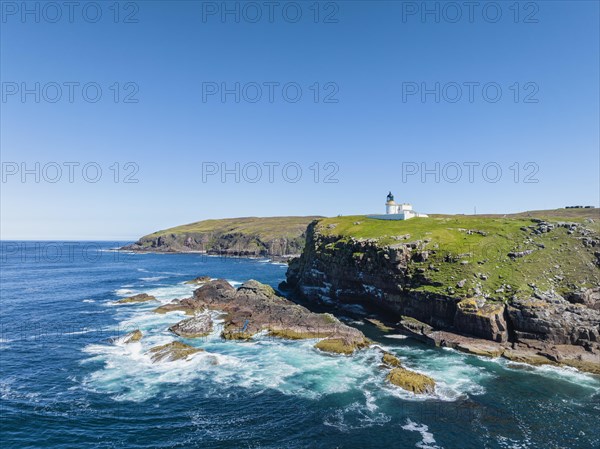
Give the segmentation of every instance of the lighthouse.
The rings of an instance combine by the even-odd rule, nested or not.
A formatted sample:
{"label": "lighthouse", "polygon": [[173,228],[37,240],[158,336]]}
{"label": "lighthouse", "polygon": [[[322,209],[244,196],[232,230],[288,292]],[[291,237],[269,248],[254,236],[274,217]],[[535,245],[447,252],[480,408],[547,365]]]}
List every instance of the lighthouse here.
{"label": "lighthouse", "polygon": [[417,217],[429,217],[425,214],[418,213],[413,210],[412,204],[408,203],[398,203],[394,201],[394,196],[390,190],[387,196],[385,205],[386,209],[385,215],[369,215],[369,217],[378,219],[391,220],[406,220]]}
{"label": "lighthouse", "polygon": [[390,191],[388,195],[387,194],[386,209],[386,214],[395,214],[397,209],[397,204],[394,200],[394,196]]}

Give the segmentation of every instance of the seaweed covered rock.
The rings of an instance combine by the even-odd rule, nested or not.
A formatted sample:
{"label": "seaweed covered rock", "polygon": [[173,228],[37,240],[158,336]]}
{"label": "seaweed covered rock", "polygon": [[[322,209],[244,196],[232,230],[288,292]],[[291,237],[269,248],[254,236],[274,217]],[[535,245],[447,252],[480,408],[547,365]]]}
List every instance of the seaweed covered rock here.
{"label": "seaweed covered rock", "polygon": [[365,339],[334,338],[333,338],[328,338],[322,340],[315,344],[315,348],[325,352],[349,355],[353,354],[356,350],[364,348],[368,346],[368,341]]}
{"label": "seaweed covered rock", "polygon": [[142,332],[138,329],[135,330],[129,333],[124,336],[123,341],[125,344],[137,342],[141,340],[143,336]]}
{"label": "seaweed covered rock", "polygon": [[427,376],[401,367],[398,367],[391,370],[387,376],[386,379],[391,383],[413,393],[418,394],[434,393],[435,389],[435,381],[431,378]]}
{"label": "seaweed covered rock", "polygon": [[395,356],[389,352],[385,351],[382,357],[382,363],[388,366],[393,368],[402,366],[401,365],[400,360]]}

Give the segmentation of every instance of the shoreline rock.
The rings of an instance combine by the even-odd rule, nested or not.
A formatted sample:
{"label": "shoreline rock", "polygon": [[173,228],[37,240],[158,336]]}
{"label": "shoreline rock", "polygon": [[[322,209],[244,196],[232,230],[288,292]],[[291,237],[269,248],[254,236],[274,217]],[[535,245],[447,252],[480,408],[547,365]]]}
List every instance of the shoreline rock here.
{"label": "shoreline rock", "polygon": [[[225,320],[221,336],[226,339],[235,340],[250,340],[254,335],[264,331],[274,337],[290,339],[310,339],[321,338],[326,339],[316,343],[315,347],[324,351],[343,354],[349,354],[357,350],[368,346],[370,342],[360,330],[346,325],[329,313],[313,313],[306,308],[276,294],[272,287],[252,280],[246,282],[236,289],[223,279],[210,281],[195,290],[192,297],[178,300],[155,309],[158,314],[176,310],[192,315],[208,310],[223,312]],[[198,330],[205,334],[207,323],[198,316],[182,321],[171,327],[172,331],[189,335]]]}
{"label": "shoreline rock", "polygon": [[213,322],[209,314],[204,314],[202,315],[198,315],[188,319],[179,322],[169,328],[169,330],[179,336],[186,338],[197,338],[206,336],[210,334],[213,328]]}
{"label": "shoreline rock", "polygon": [[192,285],[203,284],[211,281],[212,278],[209,276],[200,276],[195,278],[184,282],[184,284]]}
{"label": "shoreline rock", "polygon": [[576,345],[562,345],[536,340],[521,340],[517,342],[496,342],[472,337],[436,329],[415,319],[402,319],[399,325],[400,331],[407,335],[432,345],[440,347],[448,347],[469,354],[493,358],[502,357],[512,361],[534,365],[543,365],[568,366],[594,374],[600,375],[600,353],[594,349]]}
{"label": "shoreline rock", "polygon": [[150,301],[154,301],[157,299],[153,296],[145,293],[140,293],[142,294],[138,294],[125,298],[116,301],[117,305],[118,304],[141,303]]}
{"label": "shoreline rock", "polygon": [[174,361],[188,358],[191,355],[199,352],[203,352],[204,350],[200,348],[196,348],[178,341],[171,341],[173,342],[151,348],[148,352],[151,355],[151,359],[153,363]]}

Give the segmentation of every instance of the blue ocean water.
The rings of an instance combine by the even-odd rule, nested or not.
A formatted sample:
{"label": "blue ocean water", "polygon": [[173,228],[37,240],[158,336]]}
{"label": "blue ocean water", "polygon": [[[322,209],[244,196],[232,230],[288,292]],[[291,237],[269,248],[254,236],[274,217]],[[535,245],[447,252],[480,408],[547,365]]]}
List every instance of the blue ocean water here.
{"label": "blue ocean water", "polygon": [[[0,309],[0,441],[2,448],[446,448],[599,448],[600,378],[573,370],[550,367],[532,367],[500,360],[492,360],[429,347],[403,337],[390,338],[342,308],[334,313],[365,332],[378,345],[399,356],[405,365],[434,377],[437,383],[437,394],[417,397],[386,384],[377,349],[369,349],[351,357],[323,355],[312,348],[314,341],[284,341],[263,336],[250,343],[222,341],[216,333],[206,338],[185,341],[206,350],[188,360],[152,365],[146,353],[150,347],[176,339],[166,328],[184,318],[179,312],[162,315],[151,312],[156,304],[116,305],[116,299],[145,291],[165,302],[191,294],[193,288],[183,282],[200,275],[227,279],[235,285],[251,278],[276,286],[285,276],[285,266],[264,260],[230,259],[193,254],[180,255],[136,254],[109,251],[123,242],[2,242]],[[145,335],[140,343],[126,344],[113,339],[139,327]]]}

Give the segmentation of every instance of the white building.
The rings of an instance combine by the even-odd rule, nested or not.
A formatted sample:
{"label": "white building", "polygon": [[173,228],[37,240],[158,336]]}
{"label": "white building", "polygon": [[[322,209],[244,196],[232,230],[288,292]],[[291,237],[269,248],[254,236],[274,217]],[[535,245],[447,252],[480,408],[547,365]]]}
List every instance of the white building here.
{"label": "white building", "polygon": [[394,200],[394,195],[390,192],[387,197],[387,200],[385,204],[386,208],[386,215],[374,215],[370,216],[371,218],[391,220],[406,220],[417,217],[429,217],[425,214],[418,213],[414,211],[412,205],[408,203],[396,203]]}

